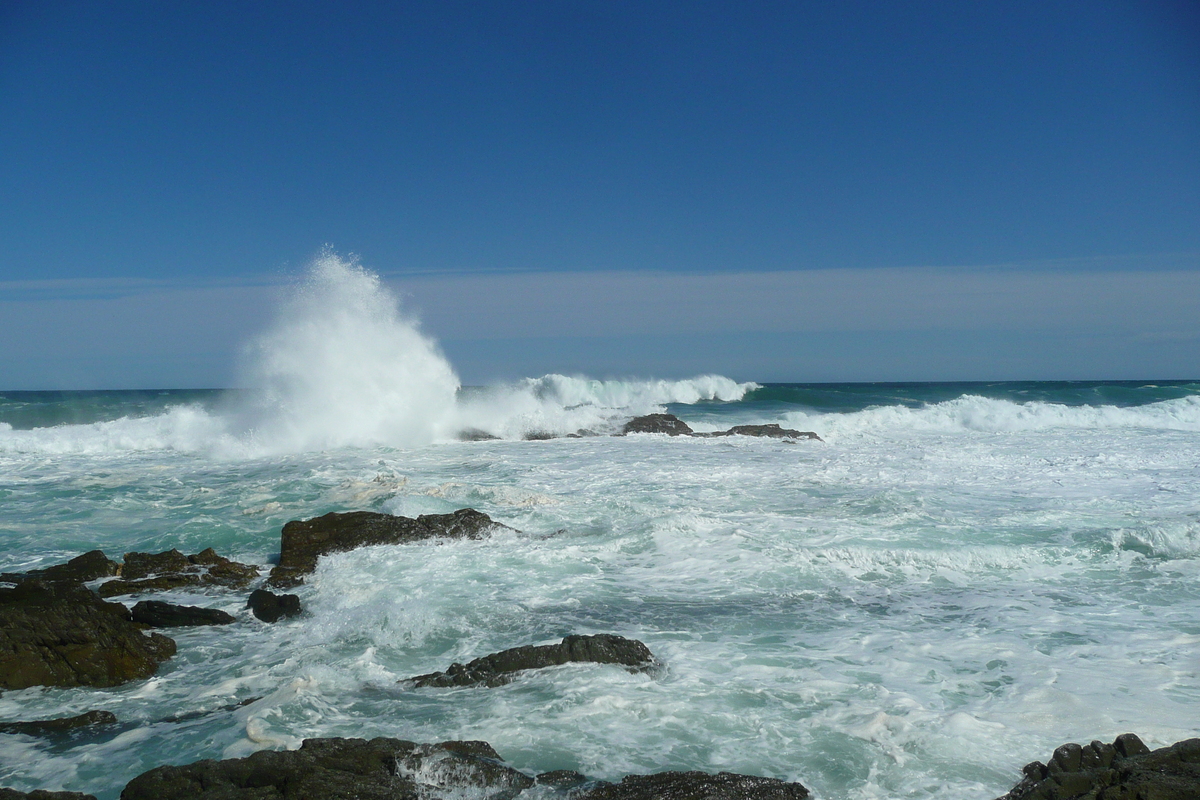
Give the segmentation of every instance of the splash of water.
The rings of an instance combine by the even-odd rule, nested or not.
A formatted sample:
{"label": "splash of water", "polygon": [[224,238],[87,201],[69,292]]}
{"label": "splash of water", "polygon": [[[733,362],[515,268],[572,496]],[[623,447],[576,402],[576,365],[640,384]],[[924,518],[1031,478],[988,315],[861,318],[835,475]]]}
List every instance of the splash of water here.
{"label": "splash of water", "polygon": [[242,412],[244,428],[249,431],[256,449],[272,452],[288,452],[380,444],[411,446],[428,443],[444,436],[459,385],[457,376],[434,342],[419,331],[416,320],[401,313],[397,299],[382,284],[377,275],[327,249],[313,262],[304,282],[294,288],[278,310],[273,325],[247,347],[242,383],[253,390],[252,406]]}

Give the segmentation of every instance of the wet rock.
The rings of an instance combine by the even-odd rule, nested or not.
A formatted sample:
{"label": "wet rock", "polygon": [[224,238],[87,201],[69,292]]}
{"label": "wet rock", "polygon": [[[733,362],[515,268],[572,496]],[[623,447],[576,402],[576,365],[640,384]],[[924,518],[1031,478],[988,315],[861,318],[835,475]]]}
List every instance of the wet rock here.
{"label": "wet rock", "polygon": [[18,689],[36,685],[108,687],[153,675],[160,663],[175,653],[175,641],[156,633],[146,635],[132,622],[130,612],[122,604],[106,602],[80,584],[28,581],[14,588],[0,590],[0,689]]}
{"label": "wet rock", "polygon": [[715,436],[731,436],[735,435],[777,438],[802,439],[810,439],[822,441],[818,435],[813,432],[782,428],[779,424],[748,425],[735,426],[726,431],[713,434]]}
{"label": "wet rock", "polygon": [[531,431],[524,434],[522,438],[526,441],[545,441],[559,438],[559,435],[548,431]]}
{"label": "wet rock", "polygon": [[1048,764],[1033,762],[1023,768],[1025,778],[999,800],[1195,800],[1200,797],[1200,738],[1184,740],[1168,747],[1152,751],[1135,735],[1127,733],[1120,736],[1110,745],[1096,740],[1085,746],[1069,743],[1056,749]]}
{"label": "wet rock", "polygon": [[388,738],[370,739],[307,739],[297,751],[261,751],[243,759],[207,760],[184,766],[163,766],[149,771],[132,780],[121,794],[122,800],[253,800],[272,798],[320,798],[324,800],[408,800],[452,794],[499,800],[507,800],[533,784],[533,779],[500,763],[499,756],[484,742],[448,742],[429,746]]}
{"label": "wet rock", "polygon": [[89,727],[116,724],[117,718],[111,712],[95,710],[71,717],[46,720],[0,723],[0,733],[9,734],[19,734],[33,736],[55,736]]}
{"label": "wet rock", "polygon": [[472,442],[481,441],[498,440],[502,438],[480,429],[469,428],[460,431],[456,438],[460,441]]}
{"label": "wet rock", "polygon": [[405,682],[416,688],[484,685],[494,687],[510,682],[518,672],[575,662],[588,662],[623,665],[635,671],[643,671],[656,665],[656,661],[647,647],[639,641],[609,634],[567,636],[559,644],[538,646],[524,646],[503,651],[478,658],[464,665],[455,663],[446,671],[417,676]]}
{"label": "wet rock", "polygon": [[177,713],[161,719],[160,721],[166,723],[180,723],[203,718],[212,715],[227,712],[235,711],[262,699],[262,696],[254,696],[232,704],[228,704],[209,710],[199,710]]}
{"label": "wet rock", "polygon": [[27,580],[38,580],[44,583],[71,582],[81,583],[105,577],[117,575],[120,569],[120,565],[106,557],[102,551],[94,550],[76,557],[63,564],[55,565],[45,569],[32,571],[25,573],[12,573],[0,574],[0,582],[13,583],[21,583]]}
{"label": "wet rock", "polygon": [[121,578],[100,584],[98,591],[103,597],[197,586],[218,586],[228,588],[243,588],[259,576],[259,567],[232,561],[217,554],[211,547],[199,553],[187,556],[175,549],[156,554],[126,553]]}
{"label": "wet rock", "polygon": [[573,789],[586,783],[588,779],[583,774],[573,770],[555,770],[550,772],[538,774],[535,778],[536,785],[547,786],[562,791]]}
{"label": "wet rock", "polygon": [[633,433],[660,433],[672,436],[685,435],[692,435],[693,431],[687,424],[674,415],[663,413],[656,413],[633,418],[622,427],[621,436]]}
{"label": "wet rock", "polygon": [[136,623],[153,627],[179,627],[209,625],[223,625],[235,622],[236,618],[224,611],[191,606],[182,606],[159,601],[141,601],[134,605],[131,611],[132,620]]}
{"label": "wet rock", "polygon": [[299,598],[296,594],[288,594],[278,595],[266,590],[259,589],[252,592],[248,600],[247,605],[256,618],[268,623],[273,623],[284,617],[291,617],[300,615],[302,610]]}
{"label": "wet rock", "polygon": [[716,774],[691,771],[687,772],[667,772],[642,776],[627,776],[619,783],[601,783],[590,790],[573,796],[579,800],[802,800],[810,795],[802,784],[773,779],[722,772]]}
{"label": "wet rock", "polygon": [[36,790],[28,793],[0,787],[0,800],[96,800],[95,796],[74,792]]}
{"label": "wet rock", "polygon": [[387,544],[403,544],[438,538],[459,538],[482,539],[496,529],[508,529],[481,512],[468,508],[448,514],[430,514],[412,518],[365,511],[342,513],[333,512],[313,519],[287,522],[282,529],[280,562],[272,571],[268,582],[274,587],[290,587],[303,582],[303,576],[313,571],[321,555],[352,550],[364,546]]}

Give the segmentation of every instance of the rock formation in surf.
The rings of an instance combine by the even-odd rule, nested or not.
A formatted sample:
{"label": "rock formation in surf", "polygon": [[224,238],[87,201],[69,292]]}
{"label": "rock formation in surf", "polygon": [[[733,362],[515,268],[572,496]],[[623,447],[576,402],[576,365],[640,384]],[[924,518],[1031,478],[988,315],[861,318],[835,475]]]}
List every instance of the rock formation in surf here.
{"label": "rock formation in surf", "polygon": [[737,425],[725,431],[706,433],[698,433],[673,414],[657,413],[634,418],[624,425],[619,435],[627,435],[633,433],[658,433],[673,436],[690,436],[704,438],[732,436],[749,436],[788,439],[809,439],[821,441],[820,437],[814,432],[783,428],[775,423],[755,425]]}
{"label": "rock formation in surf", "polygon": [[138,601],[130,611],[133,622],[150,627],[181,627],[231,624],[237,619],[226,612],[216,609],[177,605],[159,601]]}
{"label": "rock formation in surf", "polygon": [[656,662],[651,652],[642,642],[610,634],[566,636],[559,644],[536,646],[523,646],[480,657],[465,664],[453,663],[446,671],[417,676],[404,682],[416,688],[484,685],[491,687],[507,684],[521,671],[560,665],[573,662],[587,662],[622,665],[634,671],[642,671],[652,668]]}
{"label": "rock formation in surf", "polygon": [[618,783],[599,783],[589,790],[571,796],[575,800],[801,800],[810,796],[808,791],[802,784],[775,779],[722,772],[715,774],[694,771],[626,776]]}
{"label": "rock formation in surf", "polygon": [[79,583],[43,583],[31,580],[9,589],[0,589],[0,689],[19,689],[37,685],[108,687],[153,675],[161,662],[175,654],[175,641],[157,633],[146,634],[132,622],[129,610],[121,604],[106,602]]}
{"label": "rock formation in surf", "polygon": [[302,611],[299,597],[294,594],[277,595],[267,590],[259,589],[251,593],[247,602],[247,606],[256,618],[267,623],[273,623],[285,617],[292,617],[300,615]]}
{"label": "rock formation in surf", "polygon": [[89,728],[115,724],[118,720],[112,712],[93,710],[71,717],[42,720],[10,722],[0,723],[0,733],[45,737],[63,735]]}
{"label": "rock formation in surf", "polygon": [[65,792],[37,790],[28,793],[6,788],[0,787],[0,800],[96,800],[95,796],[74,792]]}
{"label": "rock formation in surf", "polygon": [[106,557],[102,551],[94,550],[76,557],[63,564],[56,565],[40,570],[34,570],[24,573],[8,573],[0,574],[0,583],[21,583],[27,580],[35,580],[45,583],[81,583],[101,578],[115,576],[120,572],[120,565]]}
{"label": "rock formation in surf", "polygon": [[1127,733],[1118,737],[1111,745],[1098,741],[1083,746],[1073,743],[1065,744],[1056,749],[1048,764],[1035,761],[1023,767],[1025,778],[999,800],[1195,800],[1200,797],[1200,738],[1189,739],[1152,751],[1134,734]]}
{"label": "rock formation in surf", "polygon": [[285,523],[282,530],[280,562],[272,571],[268,583],[276,587],[291,587],[303,582],[303,577],[315,570],[319,556],[373,545],[404,544],[430,539],[445,538],[482,539],[494,530],[509,528],[491,520],[487,515],[466,507],[450,514],[429,514],[414,518],[362,511],[343,513],[332,512],[316,518]]}
{"label": "rock formation in surf", "polygon": [[100,584],[97,591],[104,597],[198,586],[218,586],[228,588],[244,588],[260,575],[258,567],[233,561],[217,554],[211,547],[199,553],[187,556],[175,549],[156,554],[131,552],[126,554],[119,578]]}

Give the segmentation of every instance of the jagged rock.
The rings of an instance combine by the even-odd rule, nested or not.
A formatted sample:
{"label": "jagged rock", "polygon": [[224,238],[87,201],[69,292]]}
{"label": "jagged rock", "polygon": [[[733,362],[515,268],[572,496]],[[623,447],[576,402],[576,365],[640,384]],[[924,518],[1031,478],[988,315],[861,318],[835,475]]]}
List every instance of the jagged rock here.
{"label": "jagged rock", "polygon": [[1200,797],[1200,738],[1189,739],[1152,751],[1134,734],[1126,733],[1118,737],[1111,745],[1096,740],[1085,746],[1073,743],[1065,744],[1056,749],[1048,765],[1035,761],[1023,767],[1025,777],[999,800],[1195,800]]}
{"label": "jagged rock", "polygon": [[666,772],[650,775],[625,777],[620,783],[600,783],[590,790],[574,796],[579,800],[802,800],[810,795],[803,785],[772,778],[757,777],[724,772],[713,774],[695,771],[683,772]]}
{"label": "jagged rock", "polygon": [[808,431],[801,431],[793,429],[785,429],[774,423],[769,424],[751,425],[743,425],[735,426],[726,431],[710,434],[712,436],[729,436],[738,435],[777,438],[810,439],[822,441],[816,433]]}
{"label": "jagged rock", "polygon": [[548,431],[531,431],[524,434],[522,438],[526,441],[545,441],[559,438],[559,435]]}
{"label": "jagged rock", "polygon": [[159,601],[140,601],[132,607],[131,614],[133,622],[151,627],[178,627],[208,625],[222,625],[234,623],[237,619],[226,612],[216,609],[177,605]]}
{"label": "jagged rock", "polygon": [[481,539],[497,528],[508,529],[481,512],[468,508],[448,514],[430,514],[412,518],[365,511],[342,513],[332,512],[313,519],[287,522],[282,529],[280,562],[272,571],[268,583],[277,587],[295,586],[303,581],[303,576],[313,571],[321,555],[352,550],[364,546],[387,544],[404,544],[434,538],[460,538]]}
{"label": "jagged rock", "polygon": [[25,573],[12,573],[0,574],[0,582],[19,583],[32,579],[46,583],[69,582],[81,583],[118,574],[120,567],[117,563],[108,559],[102,551],[94,550],[76,557],[63,564],[56,565],[40,570],[35,570]]}
{"label": "jagged rock", "polygon": [[416,800],[445,793],[498,800],[511,798],[534,783],[531,778],[500,763],[499,755],[485,742],[449,742],[427,746],[390,738],[363,739],[307,739],[297,751],[260,751],[246,758],[219,761],[207,760],[184,766],[162,766],[142,774],[126,785],[120,800],[252,800],[318,798],[322,800]]}
{"label": "jagged rock", "polygon": [[405,682],[416,688],[483,685],[495,687],[510,682],[517,672],[575,662],[589,662],[624,665],[635,671],[643,671],[657,664],[649,649],[639,641],[609,634],[567,636],[559,644],[538,646],[522,646],[474,659],[466,665],[455,663],[446,671],[417,676]]}
{"label": "jagged rock", "polygon": [[247,605],[256,618],[268,623],[273,623],[284,617],[296,616],[302,613],[299,597],[293,594],[278,595],[266,590],[259,589],[252,592],[248,600]]}
{"label": "jagged rock", "polygon": [[244,588],[259,575],[259,567],[232,561],[217,554],[211,547],[199,553],[187,556],[174,549],[157,554],[127,553],[121,572],[121,578],[100,584],[98,591],[104,597],[144,592],[199,586],[219,586],[229,588]]}
{"label": "jagged rock", "polygon": [[465,441],[470,442],[496,440],[500,439],[500,437],[479,429],[469,428],[460,431],[457,437],[459,441]]}
{"label": "jagged rock", "polygon": [[152,676],[160,663],[175,653],[175,641],[156,633],[146,635],[132,622],[129,611],[122,604],[106,602],[80,584],[28,581],[14,588],[0,590],[0,689],[18,689],[36,685],[105,687]]}
{"label": "jagged rock", "polygon": [[116,724],[117,718],[111,712],[94,710],[72,717],[43,720],[0,723],[0,733],[11,734],[19,734],[33,736],[50,736],[66,733],[87,727]]}
{"label": "jagged rock", "polygon": [[95,796],[74,792],[36,790],[28,793],[6,788],[0,787],[0,800],[96,800]]}
{"label": "jagged rock", "polygon": [[661,413],[656,413],[633,418],[622,427],[621,435],[626,435],[632,433],[663,433],[671,436],[686,435],[692,435],[693,431],[689,426],[677,417],[671,414]]}

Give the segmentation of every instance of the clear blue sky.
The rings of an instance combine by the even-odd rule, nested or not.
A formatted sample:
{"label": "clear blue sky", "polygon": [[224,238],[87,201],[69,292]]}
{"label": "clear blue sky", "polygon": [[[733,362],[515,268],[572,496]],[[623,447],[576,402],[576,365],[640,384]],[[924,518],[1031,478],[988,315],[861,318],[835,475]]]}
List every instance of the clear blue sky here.
{"label": "clear blue sky", "polygon": [[[957,2],[53,3],[0,0],[0,388],[224,385],[240,342],[260,323],[270,285],[299,270],[326,242],[382,274],[423,318],[469,383],[551,371],[664,376],[714,371],[757,380],[1200,377],[1200,2]],[[645,274],[641,310],[594,291]],[[493,301],[507,312],[485,325],[462,320]],[[580,314],[545,313],[551,304],[579,308]]]}

